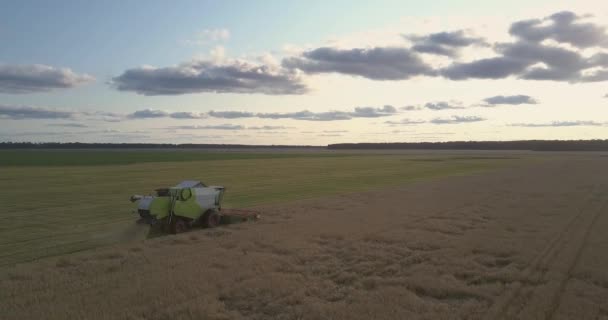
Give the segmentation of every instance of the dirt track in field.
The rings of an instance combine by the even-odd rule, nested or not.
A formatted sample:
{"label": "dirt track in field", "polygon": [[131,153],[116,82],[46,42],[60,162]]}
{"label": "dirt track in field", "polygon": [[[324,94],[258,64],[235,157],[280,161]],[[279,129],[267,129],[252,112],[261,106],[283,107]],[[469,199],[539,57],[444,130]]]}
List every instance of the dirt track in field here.
{"label": "dirt track in field", "polygon": [[412,184],[404,187],[311,200],[263,208],[263,219],[258,222],[186,233],[50,259],[1,270],[0,308],[8,319],[608,319],[608,158],[596,155],[574,156],[561,155],[544,162],[471,176],[455,177]]}

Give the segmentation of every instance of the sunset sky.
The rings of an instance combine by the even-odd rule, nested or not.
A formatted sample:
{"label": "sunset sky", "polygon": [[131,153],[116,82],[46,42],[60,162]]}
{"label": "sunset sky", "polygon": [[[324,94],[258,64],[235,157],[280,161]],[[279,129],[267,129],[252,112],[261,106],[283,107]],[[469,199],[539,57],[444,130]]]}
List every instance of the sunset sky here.
{"label": "sunset sky", "polygon": [[401,142],[467,140],[573,139],[608,139],[608,1],[561,1],[541,0],[481,1],[175,1],[3,1],[0,6],[0,141],[288,144],[322,145],[343,142]]}

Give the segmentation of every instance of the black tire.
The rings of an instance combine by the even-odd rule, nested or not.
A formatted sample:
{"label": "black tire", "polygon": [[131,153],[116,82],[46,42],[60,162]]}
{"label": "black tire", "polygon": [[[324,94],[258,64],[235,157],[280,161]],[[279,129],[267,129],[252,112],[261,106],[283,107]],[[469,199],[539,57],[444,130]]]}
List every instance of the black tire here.
{"label": "black tire", "polygon": [[161,219],[157,222],[157,226],[158,228],[161,232],[166,234],[171,232],[171,229],[169,225],[169,220],[167,217]]}
{"label": "black tire", "polygon": [[214,228],[220,225],[221,219],[221,215],[220,217],[219,213],[214,210],[207,210],[209,211],[205,212],[202,218],[202,226],[205,228]]}
{"label": "black tire", "polygon": [[170,232],[173,234],[177,234],[185,232],[189,230],[189,225],[188,221],[182,218],[178,217],[173,217],[170,227]]}

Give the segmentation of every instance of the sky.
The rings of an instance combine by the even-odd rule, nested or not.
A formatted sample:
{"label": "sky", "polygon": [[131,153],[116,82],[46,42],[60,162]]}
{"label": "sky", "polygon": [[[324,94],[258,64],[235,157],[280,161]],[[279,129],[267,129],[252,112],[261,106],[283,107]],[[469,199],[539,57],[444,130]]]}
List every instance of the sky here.
{"label": "sky", "polygon": [[439,1],[273,1],[27,1],[1,1],[0,7],[0,141],[25,142],[116,142],[319,145],[348,142],[407,142],[430,141],[553,139],[608,139],[608,2],[595,0],[563,1],[538,0],[484,1],[463,0]]}

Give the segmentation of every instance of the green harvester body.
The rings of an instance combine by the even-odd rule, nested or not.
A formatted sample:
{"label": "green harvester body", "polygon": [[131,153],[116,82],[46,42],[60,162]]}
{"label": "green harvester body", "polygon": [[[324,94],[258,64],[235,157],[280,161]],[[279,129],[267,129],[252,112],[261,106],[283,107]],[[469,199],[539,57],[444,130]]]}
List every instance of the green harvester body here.
{"label": "green harvester body", "polygon": [[200,181],[186,180],[173,187],[156,189],[156,195],[131,195],[131,201],[137,204],[137,212],[140,216],[139,223],[146,223],[155,226],[160,226],[161,230],[173,233],[179,233],[187,230],[194,226],[215,227],[222,223],[232,223],[258,219],[260,214],[254,211],[242,210],[222,210],[221,205],[225,190],[224,186],[207,186]]}

